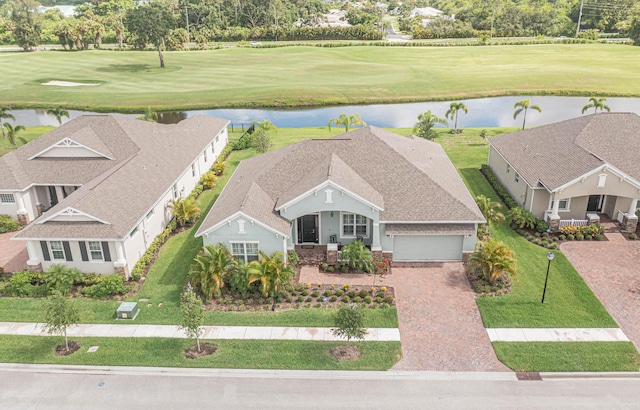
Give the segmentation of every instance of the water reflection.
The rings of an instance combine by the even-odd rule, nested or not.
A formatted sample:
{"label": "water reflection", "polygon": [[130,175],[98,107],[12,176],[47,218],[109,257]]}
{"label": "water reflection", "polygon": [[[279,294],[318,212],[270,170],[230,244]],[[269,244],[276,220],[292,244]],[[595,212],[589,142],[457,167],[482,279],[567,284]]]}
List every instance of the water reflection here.
{"label": "water reflection", "polygon": [[[217,109],[159,113],[159,123],[176,123],[185,118],[200,114],[228,119],[235,124],[247,124],[254,120],[268,119],[280,128],[311,127],[326,126],[329,119],[338,117],[341,113],[352,114],[358,113],[363,120],[372,125],[391,128],[412,127],[416,121],[418,114],[430,110],[436,115],[443,117],[448,109],[450,102],[434,102],[345,106],[285,110],[269,109]],[[588,103],[588,97],[513,96],[505,97],[460,100],[468,107],[468,114],[460,112],[458,122],[459,128],[472,127],[489,127],[520,126],[522,122],[522,114],[517,119],[513,118],[513,107],[516,102],[526,98],[531,100],[531,104],[537,104],[542,108],[542,112],[532,111],[527,112],[527,126],[536,126],[552,123],[580,116],[582,107]],[[46,110],[17,110],[11,112],[16,118],[16,123],[29,126],[38,125],[58,125],[55,117],[46,114]],[[613,112],[634,112],[640,115],[640,98],[609,98],[606,102]],[[69,111],[71,119],[92,112]],[[140,114],[126,114],[126,116],[135,118]],[[70,120],[64,117],[63,121]]]}

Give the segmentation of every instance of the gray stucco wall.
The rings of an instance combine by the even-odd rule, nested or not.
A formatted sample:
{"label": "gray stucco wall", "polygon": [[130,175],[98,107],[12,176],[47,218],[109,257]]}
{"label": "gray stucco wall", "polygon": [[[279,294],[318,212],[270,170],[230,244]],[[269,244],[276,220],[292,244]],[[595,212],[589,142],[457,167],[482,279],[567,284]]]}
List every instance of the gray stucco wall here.
{"label": "gray stucco wall", "polygon": [[510,167],[504,158],[491,145],[490,149],[489,160],[489,164],[488,164],[500,182],[510,194],[515,201],[523,207],[525,202],[524,202],[527,197],[527,182],[520,175],[518,183],[515,180],[516,171]]}
{"label": "gray stucco wall", "polygon": [[[258,249],[270,255],[275,251],[284,252],[283,237],[279,234],[277,238],[275,233],[255,223],[252,225],[249,218],[239,216],[232,220],[231,225],[225,224],[207,235],[202,236],[204,245],[221,243],[231,250],[231,242],[259,242]],[[244,233],[240,233],[238,220],[244,220]]]}

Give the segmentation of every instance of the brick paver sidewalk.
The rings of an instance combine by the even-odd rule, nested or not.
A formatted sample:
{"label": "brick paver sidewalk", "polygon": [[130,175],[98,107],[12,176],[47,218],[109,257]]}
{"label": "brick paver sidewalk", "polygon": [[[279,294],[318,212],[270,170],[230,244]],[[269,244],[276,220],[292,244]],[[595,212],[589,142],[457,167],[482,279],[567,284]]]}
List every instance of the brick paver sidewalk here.
{"label": "brick paver sidewalk", "polygon": [[27,268],[28,253],[26,247],[25,241],[13,241],[9,239],[17,233],[15,232],[10,232],[8,233],[0,234],[0,267],[3,267],[5,272],[15,272],[23,270]]}

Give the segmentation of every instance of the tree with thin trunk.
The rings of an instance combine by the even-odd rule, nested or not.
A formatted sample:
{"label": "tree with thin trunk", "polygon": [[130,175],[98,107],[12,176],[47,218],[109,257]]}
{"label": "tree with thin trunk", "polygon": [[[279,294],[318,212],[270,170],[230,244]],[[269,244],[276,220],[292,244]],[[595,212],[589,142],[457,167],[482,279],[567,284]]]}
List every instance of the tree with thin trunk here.
{"label": "tree with thin trunk", "polygon": [[345,128],[345,133],[350,131],[348,130],[353,127],[358,126],[366,127],[366,123],[362,120],[358,114],[354,114],[350,116],[343,113],[338,118],[334,118],[329,120],[328,125],[330,131],[332,126],[343,127]]}
{"label": "tree with thin trunk", "polygon": [[431,141],[435,140],[437,135],[434,128],[437,124],[448,126],[447,120],[434,115],[430,110],[426,112],[419,114],[418,121],[415,125],[412,132],[416,135],[420,137]]}
{"label": "tree with thin trunk", "polygon": [[601,112],[605,110],[609,113],[611,111],[609,106],[604,103],[608,99],[604,97],[600,98],[596,97],[593,97],[589,98],[589,103],[582,107],[582,114],[583,114],[588,110],[591,108],[594,108],[594,113],[597,113],[599,109]]}
{"label": "tree with thin trunk", "polygon": [[69,112],[62,107],[62,106],[55,107],[57,108],[47,110],[47,114],[49,115],[53,115],[61,126],[62,123],[62,117],[66,117],[69,118]]}
{"label": "tree with thin trunk", "polygon": [[67,334],[67,329],[72,326],[77,324],[80,320],[80,316],[77,309],[70,299],[66,297],[57,291],[54,291],[52,295],[47,298],[44,308],[45,316],[43,327],[44,330],[50,334],[60,334],[64,335],[66,351],[69,351],[69,346]]}
{"label": "tree with thin trunk", "polygon": [[202,327],[204,323],[204,309],[202,300],[193,292],[190,283],[183,297],[181,304],[182,320],[180,325],[180,329],[185,331],[186,336],[196,340],[197,351],[201,353],[200,343],[200,339],[203,335],[203,331]]}
{"label": "tree with thin trunk", "polygon": [[157,2],[153,2],[146,5],[139,6],[127,12],[126,24],[129,31],[136,38],[134,39],[136,47],[143,48],[149,43],[154,45],[158,52],[161,68],[165,68],[164,57],[162,51],[165,40],[175,26],[175,17],[167,7]]}
{"label": "tree with thin trunk", "polygon": [[195,262],[190,271],[190,279],[197,288],[199,288],[203,295],[209,300],[220,295],[220,291],[225,285],[225,281],[237,267],[237,263],[227,248],[222,244],[218,243],[217,245],[205,245],[193,261]]}
{"label": "tree with thin trunk", "polygon": [[259,250],[260,261],[253,261],[248,264],[248,285],[258,281],[261,293],[266,297],[271,296],[273,300],[272,310],[275,310],[277,296],[281,293],[284,287],[289,284],[295,273],[291,267],[285,264],[282,252],[275,252],[269,255]]}
{"label": "tree with thin trunk", "polygon": [[0,128],[2,128],[2,135],[5,140],[7,137],[5,131],[3,119],[11,119],[15,121],[15,116],[10,113],[10,108],[8,107],[0,107]]}
{"label": "tree with thin trunk", "polygon": [[339,308],[334,317],[334,323],[335,327],[331,332],[336,336],[346,338],[348,344],[352,338],[362,340],[367,333],[364,323],[365,316],[364,311],[360,304],[351,303]]}
{"label": "tree with thin trunk", "polygon": [[464,111],[465,114],[469,112],[465,104],[461,102],[451,102],[449,110],[445,114],[445,118],[449,119],[454,120],[454,126],[453,133],[460,133],[457,127],[459,111]]}
{"label": "tree with thin trunk", "polygon": [[20,131],[26,130],[25,126],[19,125],[13,126],[9,123],[4,123],[3,125],[6,136],[10,144],[14,146],[14,148],[18,148],[18,143],[25,144],[27,143],[27,140],[21,136],[18,135]]}
{"label": "tree with thin trunk", "polygon": [[525,99],[520,101],[519,101],[514,104],[514,108],[515,110],[513,118],[515,119],[520,113],[524,113],[523,118],[523,124],[522,129],[525,130],[527,110],[532,109],[541,112],[542,110],[540,106],[530,104],[530,100]]}

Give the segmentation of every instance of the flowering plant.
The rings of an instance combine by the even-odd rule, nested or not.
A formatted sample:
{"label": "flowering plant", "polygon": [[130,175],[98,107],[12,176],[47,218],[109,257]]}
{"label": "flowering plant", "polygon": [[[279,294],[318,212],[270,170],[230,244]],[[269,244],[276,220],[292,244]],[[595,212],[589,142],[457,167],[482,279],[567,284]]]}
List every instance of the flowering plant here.
{"label": "flowering plant", "polygon": [[388,259],[383,259],[375,258],[373,261],[373,274],[382,276],[387,274],[390,266]]}

